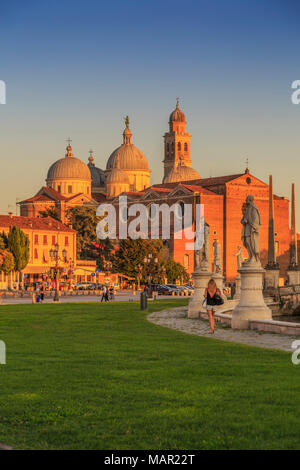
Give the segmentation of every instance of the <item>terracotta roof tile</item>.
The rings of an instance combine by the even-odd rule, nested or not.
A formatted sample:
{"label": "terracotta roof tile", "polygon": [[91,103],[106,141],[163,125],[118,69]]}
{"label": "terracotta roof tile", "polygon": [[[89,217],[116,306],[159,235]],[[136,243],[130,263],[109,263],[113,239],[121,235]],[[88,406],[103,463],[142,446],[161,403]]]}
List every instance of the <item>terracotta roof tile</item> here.
{"label": "terracotta roof tile", "polygon": [[53,231],[74,232],[76,231],[65,225],[61,222],[54,219],[50,217],[44,218],[39,218],[19,216],[0,215],[0,228],[10,228],[8,227],[16,226],[22,229],[40,230]]}

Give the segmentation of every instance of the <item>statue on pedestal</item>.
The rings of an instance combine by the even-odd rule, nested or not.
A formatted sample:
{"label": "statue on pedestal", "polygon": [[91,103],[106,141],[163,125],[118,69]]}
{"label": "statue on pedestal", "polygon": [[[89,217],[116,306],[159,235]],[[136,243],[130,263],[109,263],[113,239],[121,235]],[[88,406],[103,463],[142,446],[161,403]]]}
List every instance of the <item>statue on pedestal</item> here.
{"label": "statue on pedestal", "polygon": [[200,250],[195,250],[194,255],[194,271],[209,271],[210,265],[210,256],[209,235],[209,226],[205,221],[204,232],[204,240],[203,245]]}
{"label": "statue on pedestal", "polygon": [[214,255],[213,269],[213,273],[222,273],[222,267],[221,250],[221,246],[218,239],[215,239],[213,243]]}
{"label": "statue on pedestal", "polygon": [[243,263],[253,263],[260,264],[259,251],[259,236],[260,232],[261,220],[260,214],[258,209],[254,202],[254,198],[253,195],[248,195],[246,199],[245,210],[241,222],[243,226],[242,231],[242,241],[244,245],[248,252],[248,259]]}
{"label": "statue on pedestal", "polygon": [[244,261],[244,257],[242,249],[242,248],[239,244],[237,253],[234,256],[238,257],[237,258],[237,268],[240,269],[242,265],[242,264]]}

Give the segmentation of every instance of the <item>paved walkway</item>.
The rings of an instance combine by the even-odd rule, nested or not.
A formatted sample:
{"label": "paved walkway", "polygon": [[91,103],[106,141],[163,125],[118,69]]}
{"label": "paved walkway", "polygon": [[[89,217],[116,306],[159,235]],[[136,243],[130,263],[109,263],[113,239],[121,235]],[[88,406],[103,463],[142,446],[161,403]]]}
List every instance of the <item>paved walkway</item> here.
{"label": "paved walkway", "polygon": [[[102,295],[84,295],[83,296],[81,292],[79,295],[65,296],[62,295],[60,298],[60,303],[70,303],[93,302],[97,302],[101,301]],[[28,297],[18,298],[9,297],[2,299],[2,305],[32,304],[32,298]],[[137,292],[135,296],[131,293],[127,292],[123,292],[115,294],[115,301],[131,301],[140,302],[140,292]],[[159,296],[158,299],[161,300],[172,300],[183,299],[186,297],[170,296]],[[43,303],[53,303],[53,297],[46,297]]]}
{"label": "paved walkway", "polygon": [[214,336],[209,333],[210,330],[208,320],[198,319],[187,319],[187,307],[178,307],[171,310],[164,310],[150,314],[147,317],[149,321],[155,324],[184,332],[189,334],[208,337],[216,339],[265,348],[270,349],[277,349],[290,352],[295,350],[291,349],[291,345],[294,340],[299,338],[288,335],[284,335],[273,333],[258,332],[251,330],[233,330],[227,325],[216,323]]}

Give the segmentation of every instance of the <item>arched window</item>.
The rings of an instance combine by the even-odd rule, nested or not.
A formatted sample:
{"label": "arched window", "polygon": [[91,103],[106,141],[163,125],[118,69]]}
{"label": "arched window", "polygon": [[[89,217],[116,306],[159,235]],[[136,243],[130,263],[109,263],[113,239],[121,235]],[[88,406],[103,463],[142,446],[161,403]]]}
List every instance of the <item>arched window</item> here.
{"label": "arched window", "polygon": [[167,143],[166,148],[168,154],[169,152],[169,143]]}
{"label": "arched window", "polygon": [[177,145],[178,151],[181,151],[181,144],[179,141]]}
{"label": "arched window", "polygon": [[186,142],[184,145],[184,151],[187,152],[188,150],[188,145]]}

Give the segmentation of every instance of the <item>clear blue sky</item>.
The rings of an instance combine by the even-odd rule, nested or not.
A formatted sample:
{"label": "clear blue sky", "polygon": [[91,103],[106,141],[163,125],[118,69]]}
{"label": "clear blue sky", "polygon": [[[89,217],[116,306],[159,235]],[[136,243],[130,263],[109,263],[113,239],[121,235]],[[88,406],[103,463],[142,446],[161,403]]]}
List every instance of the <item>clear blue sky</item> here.
{"label": "clear blue sky", "polygon": [[[192,153],[193,165],[203,177],[240,172],[245,169],[245,159],[249,158],[251,172],[266,182],[269,174],[273,173],[275,192],[290,197],[290,182],[298,183],[300,144],[300,106],[292,105],[290,87],[293,80],[300,79],[299,41],[300,37],[299,19],[300,5],[296,0],[199,0],[190,1],[166,0],[110,2],[94,1],[1,1],[0,14],[0,79],[7,83],[7,105],[0,105],[1,213],[7,212],[9,204],[14,210],[16,198],[29,197],[43,185],[49,165],[64,154],[67,136],[72,136],[74,154],[87,162],[89,148],[94,148],[97,165],[104,168],[109,155],[122,142],[123,116],[130,114],[134,142],[147,156],[152,172],[152,182],[160,182],[162,176],[163,136],[168,127],[168,117],[175,105],[177,95],[187,118],[187,126],[192,135]],[[300,218],[300,181],[297,189],[299,222]]]}

